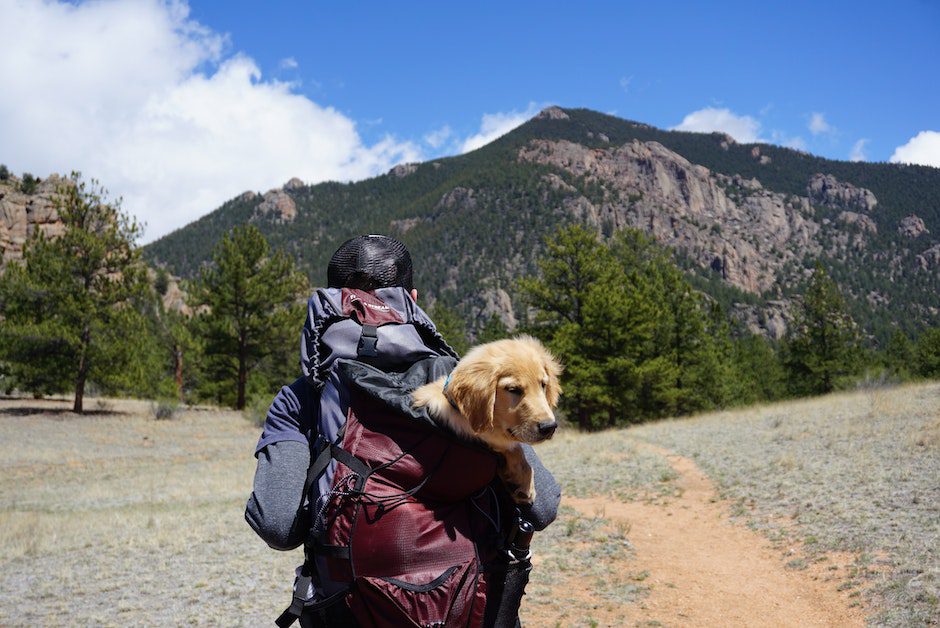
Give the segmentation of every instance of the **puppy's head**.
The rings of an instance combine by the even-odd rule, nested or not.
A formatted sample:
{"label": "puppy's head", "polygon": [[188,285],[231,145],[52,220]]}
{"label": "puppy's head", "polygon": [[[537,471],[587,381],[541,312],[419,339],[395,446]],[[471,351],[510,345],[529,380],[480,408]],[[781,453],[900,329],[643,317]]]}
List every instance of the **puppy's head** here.
{"label": "puppy's head", "polygon": [[550,352],[537,340],[527,335],[515,338],[497,341],[474,347],[460,362],[453,372],[447,390],[449,396],[477,434],[489,432],[498,437],[519,442],[536,443],[551,437],[557,427],[554,411],[560,395],[559,377],[562,367]]}

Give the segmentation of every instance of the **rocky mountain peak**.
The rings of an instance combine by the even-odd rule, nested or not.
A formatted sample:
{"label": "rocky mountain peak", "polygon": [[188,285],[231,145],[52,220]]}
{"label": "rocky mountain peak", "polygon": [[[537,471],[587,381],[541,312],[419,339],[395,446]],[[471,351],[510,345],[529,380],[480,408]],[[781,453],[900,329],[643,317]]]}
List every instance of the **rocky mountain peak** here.
{"label": "rocky mountain peak", "polygon": [[571,117],[558,106],[549,106],[538,113],[535,119],[567,120]]}
{"label": "rocky mountain peak", "polygon": [[264,194],[261,202],[255,209],[252,220],[263,218],[269,218],[279,222],[291,222],[297,217],[297,208],[294,199],[283,189],[273,189]]}
{"label": "rocky mountain peak", "polygon": [[285,183],[282,189],[286,191],[298,190],[305,187],[305,183],[300,179],[296,177],[293,177]]}

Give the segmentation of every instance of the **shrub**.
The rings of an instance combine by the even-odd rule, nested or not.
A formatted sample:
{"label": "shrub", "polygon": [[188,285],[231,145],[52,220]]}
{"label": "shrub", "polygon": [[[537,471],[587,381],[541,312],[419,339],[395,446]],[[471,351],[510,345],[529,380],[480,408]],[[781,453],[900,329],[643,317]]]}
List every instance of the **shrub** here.
{"label": "shrub", "polygon": [[20,185],[20,191],[26,194],[33,194],[36,190],[39,183],[40,179],[29,173],[24,173]]}
{"label": "shrub", "polygon": [[0,164],[0,181],[6,181],[10,179],[11,174],[9,170],[5,164]]}
{"label": "shrub", "polygon": [[161,297],[165,296],[168,290],[169,284],[169,272],[163,267],[157,269],[154,284],[154,288]]}
{"label": "shrub", "polygon": [[171,399],[163,399],[157,401],[151,405],[151,410],[153,415],[156,420],[171,420],[177,417],[180,410],[180,405],[178,401]]}

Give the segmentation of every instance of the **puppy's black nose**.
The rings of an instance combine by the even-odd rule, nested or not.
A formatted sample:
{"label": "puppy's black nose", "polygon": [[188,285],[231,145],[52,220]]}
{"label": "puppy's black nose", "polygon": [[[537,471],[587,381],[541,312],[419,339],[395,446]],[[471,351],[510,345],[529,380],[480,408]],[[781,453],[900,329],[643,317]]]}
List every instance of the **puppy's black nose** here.
{"label": "puppy's black nose", "polygon": [[541,437],[546,438],[551,437],[556,430],[558,426],[557,422],[553,418],[553,420],[544,421],[539,423],[538,426],[539,433]]}

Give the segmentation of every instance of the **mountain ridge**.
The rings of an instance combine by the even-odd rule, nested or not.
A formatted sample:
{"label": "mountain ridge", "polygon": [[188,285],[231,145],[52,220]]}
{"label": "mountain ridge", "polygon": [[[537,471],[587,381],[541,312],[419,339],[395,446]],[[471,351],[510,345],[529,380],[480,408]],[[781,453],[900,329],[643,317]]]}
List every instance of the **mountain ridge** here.
{"label": "mountain ridge", "polygon": [[265,193],[245,192],[192,223],[143,247],[145,258],[179,276],[192,277],[209,258],[213,244],[234,225],[249,222],[258,226],[273,245],[290,253],[315,284],[324,282],[327,258],[346,237],[369,232],[389,233],[405,241],[414,255],[416,280],[427,300],[453,306],[477,329],[495,314],[511,327],[526,319],[527,311],[514,292],[517,277],[533,272],[543,238],[560,225],[575,222],[589,224],[605,236],[621,226],[640,228],[671,249],[696,286],[714,297],[745,326],[776,338],[785,333],[789,307],[813,265],[819,260],[848,294],[851,311],[873,338],[884,340],[896,325],[909,332],[940,322],[940,169],[923,166],[829,160],[792,149],[766,144],[740,144],[725,134],[670,131],[588,110],[550,107],[511,132],[468,154],[396,166],[385,174],[353,183],[327,182],[309,186],[296,179]]}
{"label": "mountain ridge", "polygon": [[[243,194],[203,219],[197,230],[190,224],[187,241],[214,242],[223,226],[251,220],[266,232],[273,244],[291,251],[316,284],[321,281],[328,256],[343,239],[362,232],[391,233],[407,243],[415,255],[417,280],[431,298],[456,307],[475,328],[496,313],[510,327],[527,315],[514,293],[515,277],[534,271],[541,239],[562,223],[577,221],[590,223],[603,233],[624,226],[638,227],[670,246],[701,289],[714,295],[745,324],[777,338],[785,331],[787,305],[816,261],[821,261],[848,293],[853,313],[874,336],[884,339],[897,319],[906,330],[937,322],[938,309],[936,268],[940,265],[940,169],[923,166],[829,160],[792,149],[765,144],[741,144],[724,134],[668,131],[584,109],[549,108],[490,144],[468,154],[397,166],[384,175],[354,183],[292,184],[249,200]],[[689,187],[695,180],[742,217],[750,211],[751,225],[769,221],[773,209],[779,219],[750,233],[744,228],[722,256],[728,222],[704,219],[703,207],[669,201],[668,189]],[[551,159],[532,158],[531,151],[540,142],[559,149],[564,143],[582,158],[611,168],[594,171]],[[674,174],[673,180],[635,178],[627,185],[610,170],[650,160],[657,153],[661,172]],[[148,246],[145,254],[155,262],[169,263],[170,235]],[[747,246],[747,238],[775,238],[774,226],[792,228],[774,247]],[[192,260],[207,260],[206,254],[185,249],[186,262],[169,265],[184,276],[193,272]],[[652,226],[656,221],[681,223],[672,241]],[[287,213],[276,209],[275,197],[294,201]],[[591,214],[612,216],[610,225]],[[641,208],[651,223],[638,220]]]}

